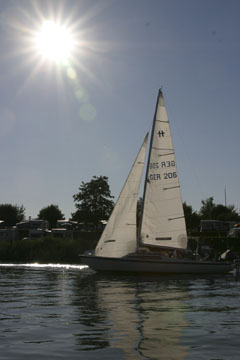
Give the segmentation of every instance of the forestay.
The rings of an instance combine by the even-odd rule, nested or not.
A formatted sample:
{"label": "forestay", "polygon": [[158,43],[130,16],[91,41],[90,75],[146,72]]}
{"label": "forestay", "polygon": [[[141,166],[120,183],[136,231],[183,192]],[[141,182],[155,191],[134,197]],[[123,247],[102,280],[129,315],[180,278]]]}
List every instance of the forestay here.
{"label": "forestay", "polygon": [[112,213],[96,248],[95,253],[96,256],[113,257],[121,257],[129,253],[136,251],[136,212],[139,189],[143,170],[148,134],[145,138],[140,150],[135,161],[122,190]]}
{"label": "forestay", "polygon": [[187,236],[179,183],[176,166],[176,162],[166,108],[161,90],[160,89],[155,112],[147,171],[146,178],[143,203],[144,201],[141,228],[141,236],[140,243],[178,248],[187,248]]}

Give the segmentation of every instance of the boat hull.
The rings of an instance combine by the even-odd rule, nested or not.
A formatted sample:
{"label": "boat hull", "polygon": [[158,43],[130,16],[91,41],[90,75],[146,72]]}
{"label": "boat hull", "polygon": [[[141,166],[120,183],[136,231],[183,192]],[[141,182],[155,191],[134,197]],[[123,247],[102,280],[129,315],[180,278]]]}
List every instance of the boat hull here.
{"label": "boat hull", "polygon": [[96,271],[138,273],[144,273],[167,274],[175,273],[190,274],[215,274],[226,273],[232,270],[232,265],[227,262],[201,261],[190,260],[186,259],[170,259],[166,260],[153,258],[144,259],[143,257],[137,258],[128,258],[126,257],[122,258],[118,258],[102,257],[91,255],[82,255],[80,257],[83,263],[87,265],[91,268]]}

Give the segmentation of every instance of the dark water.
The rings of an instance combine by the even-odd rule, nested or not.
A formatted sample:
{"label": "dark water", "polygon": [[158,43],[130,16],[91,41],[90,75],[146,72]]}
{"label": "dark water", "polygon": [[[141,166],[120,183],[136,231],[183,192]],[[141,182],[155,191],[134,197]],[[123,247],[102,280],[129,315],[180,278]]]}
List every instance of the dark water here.
{"label": "dark water", "polygon": [[144,278],[134,277],[97,275],[87,268],[79,266],[0,265],[0,359],[116,359],[172,359],[176,360],[185,359],[240,359],[240,283],[231,275],[206,278],[194,278],[181,276]]}

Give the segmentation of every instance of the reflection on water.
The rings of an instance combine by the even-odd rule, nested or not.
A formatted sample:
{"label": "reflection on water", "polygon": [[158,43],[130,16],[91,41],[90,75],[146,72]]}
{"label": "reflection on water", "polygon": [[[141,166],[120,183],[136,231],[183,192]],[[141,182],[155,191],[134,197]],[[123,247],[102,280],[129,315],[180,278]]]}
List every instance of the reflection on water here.
{"label": "reflection on water", "polygon": [[[184,317],[185,308],[184,301],[187,295],[185,288],[180,289],[172,284],[171,286],[167,281],[159,282],[155,280],[151,281],[142,279],[142,282],[137,278],[122,280],[112,280],[110,287],[108,281],[97,281],[98,287],[97,294],[100,312],[105,313],[107,318],[112,325],[112,330],[116,336],[109,336],[109,342],[112,347],[116,347],[122,350],[127,359],[135,359],[135,356],[152,359],[159,359],[160,354],[163,359],[183,359],[186,354],[186,348],[182,346],[180,341],[182,329],[188,324]],[[166,290],[169,286],[171,288],[170,292]]]}
{"label": "reflection on water", "polygon": [[238,284],[231,275],[207,278],[177,277],[159,277],[109,276],[97,274],[83,266],[57,265],[22,265],[6,264],[0,266],[0,293],[0,330],[1,352],[0,359],[57,359],[61,358],[80,359],[179,359],[238,359],[237,349],[240,327],[239,312],[240,308],[239,301],[240,289]]}

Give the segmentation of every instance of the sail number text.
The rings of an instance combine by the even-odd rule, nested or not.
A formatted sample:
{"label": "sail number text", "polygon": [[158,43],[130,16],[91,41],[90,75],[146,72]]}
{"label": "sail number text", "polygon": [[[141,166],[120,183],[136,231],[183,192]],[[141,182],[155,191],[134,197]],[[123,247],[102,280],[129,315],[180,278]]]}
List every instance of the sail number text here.
{"label": "sail number text", "polygon": [[177,178],[177,173],[175,172],[171,172],[167,173],[163,173],[163,175],[159,174],[149,174],[149,180],[159,180],[164,179],[164,180],[168,179],[172,179]]}
{"label": "sail number text", "polygon": [[[172,161],[153,162],[150,162],[149,166],[150,170],[166,169],[166,170],[176,166],[176,164],[174,160],[170,160]],[[164,179],[164,180],[177,178],[177,174],[175,170],[174,172],[166,172],[162,174],[157,173],[149,174],[149,180],[160,180]]]}
{"label": "sail number text", "polygon": [[164,168],[175,167],[176,165],[174,160],[170,161],[166,161],[158,162],[154,162],[149,164],[150,169],[155,169]]}

